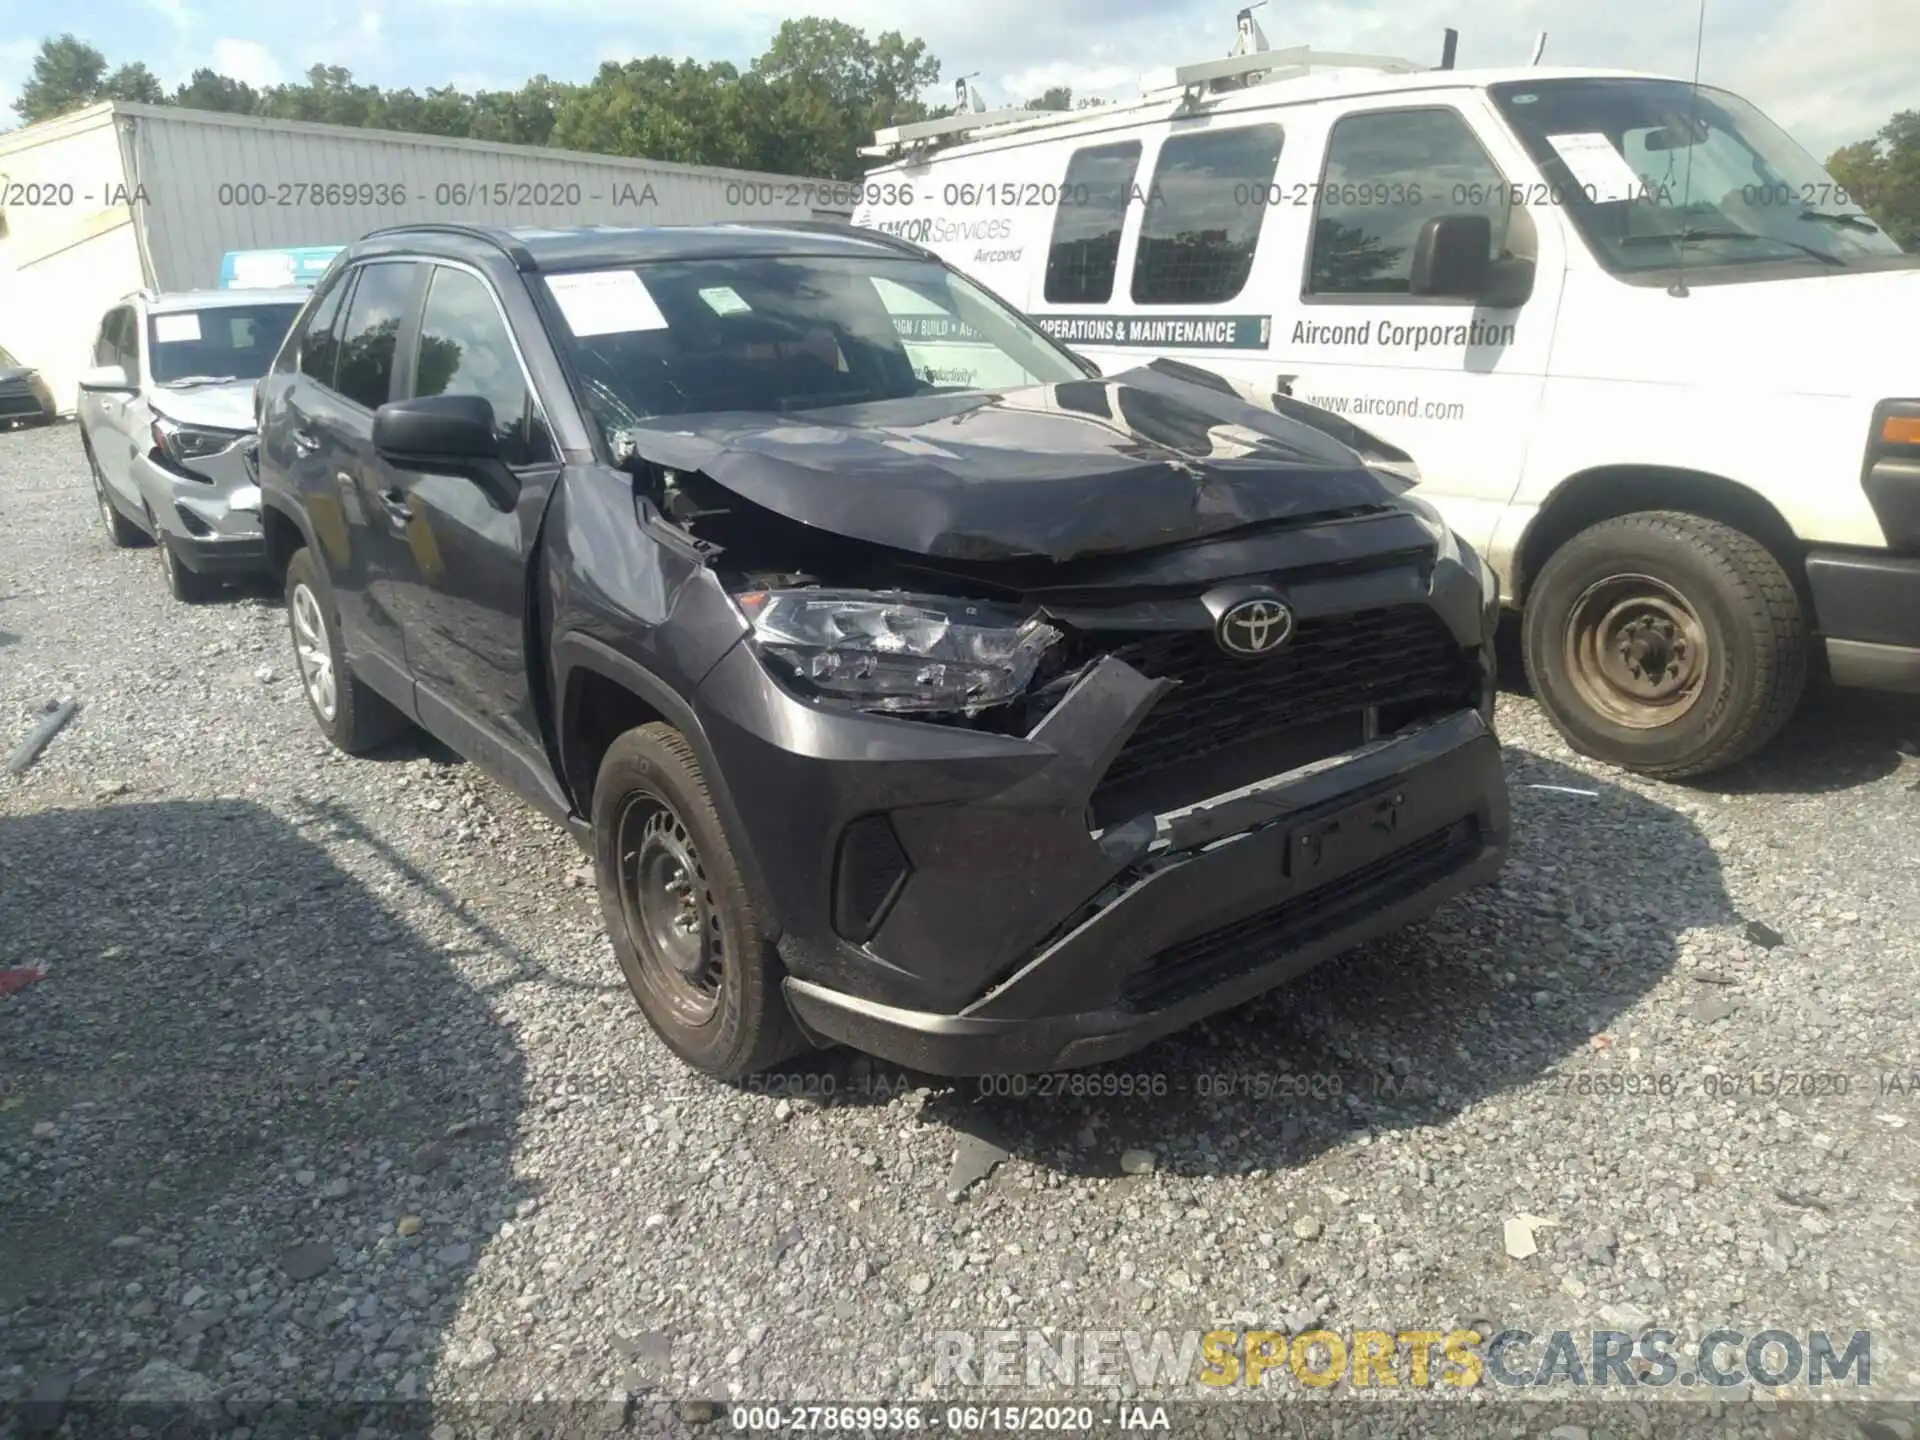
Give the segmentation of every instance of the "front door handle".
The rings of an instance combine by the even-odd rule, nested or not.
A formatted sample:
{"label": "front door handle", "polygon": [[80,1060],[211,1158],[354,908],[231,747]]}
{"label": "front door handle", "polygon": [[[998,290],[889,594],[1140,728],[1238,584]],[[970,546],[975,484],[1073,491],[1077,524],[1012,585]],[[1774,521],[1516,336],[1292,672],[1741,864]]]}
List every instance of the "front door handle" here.
{"label": "front door handle", "polygon": [[296,429],[291,433],[290,440],[297,454],[303,457],[310,456],[318,450],[320,442],[317,436],[304,429]]}
{"label": "front door handle", "polygon": [[379,492],[377,498],[379,503],[389,516],[397,522],[404,523],[411,520],[412,512],[406,502],[407,498],[404,492],[397,488],[390,488]]}

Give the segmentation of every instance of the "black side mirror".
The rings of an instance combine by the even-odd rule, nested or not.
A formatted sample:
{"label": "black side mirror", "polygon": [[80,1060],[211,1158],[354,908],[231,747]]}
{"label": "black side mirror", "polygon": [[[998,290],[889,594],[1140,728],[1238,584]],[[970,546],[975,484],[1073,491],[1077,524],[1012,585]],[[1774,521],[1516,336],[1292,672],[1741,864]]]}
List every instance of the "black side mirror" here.
{"label": "black side mirror", "polygon": [[1417,237],[1409,280],[1410,294],[1476,300],[1490,308],[1505,309],[1522,305],[1532,293],[1535,270],[1534,260],[1523,258],[1490,259],[1493,239],[1491,218],[1478,214],[1440,216],[1426,222]]}
{"label": "black side mirror", "polygon": [[387,403],[375,411],[372,440],[379,455],[398,467],[423,472],[456,475],[473,480],[501,510],[511,509],[518,499],[519,483],[503,460],[491,402],[478,396],[440,395]]}
{"label": "black side mirror", "polygon": [[1477,298],[1487,286],[1493,230],[1487,215],[1444,215],[1426,221],[1416,240],[1408,287],[1413,295]]}

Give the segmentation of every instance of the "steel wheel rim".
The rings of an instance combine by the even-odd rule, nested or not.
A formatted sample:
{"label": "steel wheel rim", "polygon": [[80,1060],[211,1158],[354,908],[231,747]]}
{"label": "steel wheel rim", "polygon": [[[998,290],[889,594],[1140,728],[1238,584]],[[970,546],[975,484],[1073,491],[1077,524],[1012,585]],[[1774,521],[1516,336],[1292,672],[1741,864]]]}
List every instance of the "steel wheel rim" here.
{"label": "steel wheel rim", "polygon": [[1682,719],[1701,700],[1712,659],[1706,628],[1689,601],[1674,587],[1649,575],[1627,574],[1606,577],[1587,588],[1570,609],[1564,640],[1571,682],[1586,704],[1613,723],[1635,730],[1657,729]]}
{"label": "steel wheel rim", "polygon": [[648,987],[684,1025],[696,1027],[709,1023],[719,1011],[724,977],[724,945],[711,886],[688,828],[662,799],[639,793],[624,803],[615,831],[618,884],[623,920]]}
{"label": "steel wheel rim", "polygon": [[337,703],[337,690],[331,652],[317,599],[309,587],[300,583],[294,588],[289,609],[296,655],[308,699],[323,721],[334,720]]}

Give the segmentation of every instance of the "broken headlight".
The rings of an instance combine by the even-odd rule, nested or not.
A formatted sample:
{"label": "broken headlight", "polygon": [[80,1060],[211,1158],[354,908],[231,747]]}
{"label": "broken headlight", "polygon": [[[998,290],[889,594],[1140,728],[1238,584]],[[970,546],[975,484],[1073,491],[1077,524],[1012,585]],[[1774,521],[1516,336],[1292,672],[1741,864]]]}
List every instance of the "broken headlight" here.
{"label": "broken headlight", "polygon": [[179,465],[223,452],[247,436],[244,432],[185,425],[163,416],[155,416],[151,428],[153,444],[165,457]]}
{"label": "broken headlight", "polygon": [[807,589],[754,591],[736,596],[761,655],[791,678],[822,697],[863,709],[887,712],[973,712],[1014,699],[1024,691],[1045,651],[1061,638],[1060,632],[1038,620],[989,605],[904,593]]}

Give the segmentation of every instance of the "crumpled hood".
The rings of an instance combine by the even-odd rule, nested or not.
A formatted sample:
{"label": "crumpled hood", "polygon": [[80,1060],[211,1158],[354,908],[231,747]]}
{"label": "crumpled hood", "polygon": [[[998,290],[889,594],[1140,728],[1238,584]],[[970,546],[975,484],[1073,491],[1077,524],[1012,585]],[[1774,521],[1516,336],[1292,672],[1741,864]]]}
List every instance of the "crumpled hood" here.
{"label": "crumpled hood", "polygon": [[176,389],[155,385],[149,392],[149,403],[155,411],[183,424],[235,431],[251,431],[255,429],[253,395],[255,383],[249,379],[221,385],[207,385]]}
{"label": "crumpled hood", "polygon": [[663,418],[624,433],[639,456],[665,468],[700,472],[728,491],[782,516],[841,536],[931,557],[979,560],[1127,553],[1185,542],[1258,524],[1389,502],[1398,493],[1351,450],[1307,426],[1250,403],[1224,384],[1200,383],[1144,366],[1117,376],[1026,388],[999,395],[935,396],[787,417],[745,413]]}

